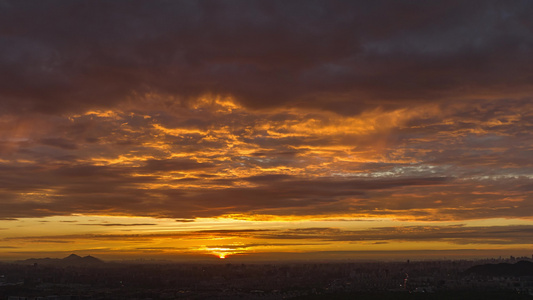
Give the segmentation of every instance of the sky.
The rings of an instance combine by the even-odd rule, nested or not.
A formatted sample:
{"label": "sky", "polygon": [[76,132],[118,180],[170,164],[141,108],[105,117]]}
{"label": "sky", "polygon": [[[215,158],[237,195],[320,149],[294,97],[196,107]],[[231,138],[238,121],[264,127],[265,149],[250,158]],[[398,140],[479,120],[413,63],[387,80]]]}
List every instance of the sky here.
{"label": "sky", "polygon": [[0,0],[0,260],[64,256],[74,253],[107,259],[228,260],[240,261],[271,260],[445,259],[533,254],[533,3],[529,1],[259,1],[8,1]]}

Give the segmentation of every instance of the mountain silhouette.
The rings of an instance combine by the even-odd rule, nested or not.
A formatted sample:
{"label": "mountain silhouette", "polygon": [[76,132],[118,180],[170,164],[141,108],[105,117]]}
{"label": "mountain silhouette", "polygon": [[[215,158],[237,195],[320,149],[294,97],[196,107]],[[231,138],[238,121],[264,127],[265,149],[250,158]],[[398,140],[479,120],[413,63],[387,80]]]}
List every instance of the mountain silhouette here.
{"label": "mountain silhouette", "polygon": [[95,266],[104,264],[103,261],[95,257],[89,255],[84,257],[74,254],[72,254],[62,259],[52,258],[33,258],[22,261],[18,263],[31,264],[55,265],[58,266]]}
{"label": "mountain silhouette", "polygon": [[74,254],[72,254],[62,259],[61,260],[62,263],[75,264],[85,265],[89,265],[100,264],[104,262],[99,259],[89,255],[84,257]]}
{"label": "mountain silhouette", "polygon": [[72,254],[62,259],[62,261],[78,261],[83,258],[75,254]]}

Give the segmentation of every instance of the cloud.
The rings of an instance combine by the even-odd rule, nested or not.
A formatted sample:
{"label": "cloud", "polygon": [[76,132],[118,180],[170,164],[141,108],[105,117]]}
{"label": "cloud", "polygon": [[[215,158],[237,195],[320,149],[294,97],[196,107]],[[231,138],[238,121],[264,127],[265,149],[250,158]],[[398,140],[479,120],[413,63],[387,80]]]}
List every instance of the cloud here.
{"label": "cloud", "polygon": [[527,95],[532,90],[527,74],[531,74],[531,23],[528,18],[533,8],[529,2],[498,3],[481,1],[427,4],[421,1],[402,3],[391,1],[341,3],[326,1],[265,2],[233,1],[221,3],[200,1],[144,3],[139,1],[110,3],[103,1],[50,2],[31,5],[9,0],[2,9],[1,28],[8,28],[0,41],[0,94],[3,111],[36,111],[50,113],[66,112],[108,107],[146,93],[160,93],[183,99],[207,93],[233,96],[247,107],[257,109],[281,106],[312,107],[351,114],[378,106],[391,109],[424,102],[459,98],[468,99]]}
{"label": "cloud", "polygon": [[64,235],[42,236],[38,237],[34,236],[27,236],[9,237],[2,239],[6,241],[23,241],[39,239],[70,240],[147,240],[151,240],[161,238],[186,239],[211,239],[218,236],[245,237],[251,237],[258,233],[265,232],[269,232],[272,230],[266,229],[228,229],[222,230],[216,229],[218,230],[207,230],[189,231],[175,232],[153,233],[118,234],[78,234]]}
{"label": "cloud", "polygon": [[[243,250],[248,248],[277,246],[276,247],[311,245],[324,245],[334,243],[367,243],[378,244],[400,242],[433,242],[437,241],[460,245],[528,245],[532,243],[532,225],[480,226],[467,226],[460,224],[452,225],[377,227],[361,230],[350,230],[328,227],[315,228],[309,227],[290,229],[269,229],[209,230],[174,232],[156,233],[116,234],[85,234],[46,236],[38,237],[32,236],[3,238],[4,241],[50,242],[65,243],[83,240],[95,240],[148,241],[160,239],[191,240],[210,240],[218,238],[240,238],[259,241],[240,244],[209,245],[210,248],[226,248],[236,250]],[[157,248],[147,247],[154,250]],[[274,242],[264,242],[270,240]]]}
{"label": "cloud", "polygon": [[193,160],[185,159],[166,159],[164,160],[160,159],[156,160],[155,158],[151,160],[147,160],[144,167],[146,171],[152,172],[163,171],[179,171],[208,168],[216,166],[215,164],[211,163],[199,163]]}
{"label": "cloud", "polygon": [[74,241],[60,240],[50,240],[42,239],[40,240],[28,240],[28,242],[33,243],[50,243],[59,244],[70,243],[74,243]]}
{"label": "cloud", "polygon": [[229,244],[215,245],[211,245],[207,248],[214,249],[219,248],[223,248],[229,250],[244,250],[252,248],[269,247],[281,247],[290,246],[292,247],[297,246],[320,245],[324,245],[327,243],[250,243],[248,244]]}
{"label": "cloud", "polygon": [[177,247],[138,247],[140,248],[136,248],[136,250],[151,251],[157,251],[174,250],[187,250],[187,248]]}
{"label": "cloud", "polygon": [[290,1],[162,2],[158,3],[90,1],[48,2],[31,5],[7,0],[0,11],[0,28],[6,28],[0,40],[0,219],[79,214],[167,217],[186,223],[196,218],[228,215],[315,216],[342,219],[384,217],[400,220],[457,220],[491,218],[530,218],[533,212],[532,157],[533,108],[531,98],[531,23],[528,19],[533,6],[527,2],[501,3],[480,1],[441,3],[383,1],[373,2]]}
{"label": "cloud", "polygon": [[195,220],[193,219],[177,219],[174,221],[178,222],[183,223],[195,222]]}
{"label": "cloud", "polygon": [[116,227],[137,226],[153,226],[158,224],[152,223],[101,223],[97,224],[89,223],[81,223],[75,225],[88,226],[97,226]]}
{"label": "cloud", "polygon": [[261,233],[255,236],[261,238],[272,239],[295,240],[315,240],[335,242],[353,242],[357,243],[362,242],[373,241],[377,242],[410,241],[420,242],[425,241],[444,241],[456,244],[530,244],[528,237],[532,228],[528,225],[488,226],[484,227],[478,226],[450,225],[448,226],[413,226],[391,227],[378,227],[367,230],[345,230],[334,228],[305,228],[291,229]]}
{"label": "cloud", "polygon": [[71,150],[77,149],[77,145],[70,141],[62,138],[44,138],[46,139],[41,139],[41,143],[45,145],[62,148],[62,149]]}

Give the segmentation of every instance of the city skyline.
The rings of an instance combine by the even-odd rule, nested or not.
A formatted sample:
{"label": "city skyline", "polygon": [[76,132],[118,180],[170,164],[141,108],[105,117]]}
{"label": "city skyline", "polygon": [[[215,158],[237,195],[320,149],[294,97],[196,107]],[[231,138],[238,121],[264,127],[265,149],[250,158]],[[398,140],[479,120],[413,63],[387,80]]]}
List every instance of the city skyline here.
{"label": "city skyline", "polygon": [[72,252],[107,259],[163,259],[290,260],[298,257],[309,260],[492,257],[533,255],[533,109],[532,94],[533,4],[527,1],[413,1],[407,2],[389,1],[135,1],[1,1],[0,10],[0,260],[26,259],[39,254],[56,258]]}

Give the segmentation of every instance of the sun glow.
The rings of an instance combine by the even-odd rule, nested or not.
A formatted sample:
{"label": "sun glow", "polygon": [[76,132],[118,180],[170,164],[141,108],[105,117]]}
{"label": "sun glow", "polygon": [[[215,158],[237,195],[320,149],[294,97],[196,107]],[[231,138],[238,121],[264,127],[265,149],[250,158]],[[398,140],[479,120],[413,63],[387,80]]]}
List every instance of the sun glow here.
{"label": "sun glow", "polygon": [[226,258],[230,255],[239,254],[243,252],[242,249],[237,250],[233,247],[232,246],[228,247],[205,247],[198,249],[201,252],[203,252],[207,254],[213,255],[221,259],[225,259]]}
{"label": "sun glow", "polygon": [[225,259],[230,255],[238,253],[233,251],[216,250],[218,251],[213,251],[212,254],[213,254],[219,258],[221,259]]}

